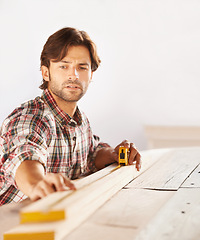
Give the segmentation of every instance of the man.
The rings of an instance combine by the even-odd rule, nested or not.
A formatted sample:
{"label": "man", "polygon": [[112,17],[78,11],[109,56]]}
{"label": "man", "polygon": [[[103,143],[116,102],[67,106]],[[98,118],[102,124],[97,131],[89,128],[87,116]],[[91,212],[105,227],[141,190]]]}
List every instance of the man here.
{"label": "man", "polygon": [[93,76],[93,72],[97,70],[100,62],[95,45],[89,37],[86,32],[71,28],[64,28],[51,35],[44,46],[41,56],[41,70],[43,78],[43,82],[40,88],[44,90],[41,97],[38,97],[23,104],[12,112],[4,122],[1,128],[0,135],[0,205],[14,201],[18,202],[24,199],[28,196],[32,200],[37,200],[55,191],[63,191],[67,188],[75,190],[75,186],[71,183],[69,179],[74,179],[97,170],[101,169],[117,160],[118,150],[121,145],[129,148],[129,164],[136,162],[136,167],[139,172],[140,166],[140,155],[132,143],[125,141],[121,143],[114,149],[107,144],[101,143],[98,137],[93,134],[88,120],[84,113],[80,111],[77,105],[78,100],[85,94]]}

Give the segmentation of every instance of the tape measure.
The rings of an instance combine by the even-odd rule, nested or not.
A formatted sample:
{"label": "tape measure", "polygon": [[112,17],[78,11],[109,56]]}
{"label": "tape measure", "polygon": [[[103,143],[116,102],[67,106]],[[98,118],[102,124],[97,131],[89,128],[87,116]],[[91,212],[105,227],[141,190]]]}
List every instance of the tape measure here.
{"label": "tape measure", "polygon": [[118,159],[119,165],[123,166],[127,166],[128,164],[128,151],[129,149],[125,147],[121,147],[123,146],[119,147],[119,158]]}
{"label": "tape measure", "polygon": [[117,167],[111,170],[111,172],[112,172],[121,167],[122,166],[127,166],[128,164],[128,153],[129,149],[125,147],[120,146],[119,148],[118,163],[119,163]]}

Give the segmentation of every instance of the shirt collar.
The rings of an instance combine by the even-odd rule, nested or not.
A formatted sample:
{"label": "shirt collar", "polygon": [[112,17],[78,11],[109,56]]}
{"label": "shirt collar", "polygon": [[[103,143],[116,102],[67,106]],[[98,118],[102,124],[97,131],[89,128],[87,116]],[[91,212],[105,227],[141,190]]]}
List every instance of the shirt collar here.
{"label": "shirt collar", "polygon": [[75,126],[76,124],[81,125],[82,123],[82,118],[80,110],[79,110],[77,106],[74,116],[73,117],[73,118],[71,117],[61,109],[60,109],[52,95],[48,89],[45,89],[43,92],[41,97],[49,107],[53,113],[55,117],[62,125],[66,125],[71,124],[69,125]]}

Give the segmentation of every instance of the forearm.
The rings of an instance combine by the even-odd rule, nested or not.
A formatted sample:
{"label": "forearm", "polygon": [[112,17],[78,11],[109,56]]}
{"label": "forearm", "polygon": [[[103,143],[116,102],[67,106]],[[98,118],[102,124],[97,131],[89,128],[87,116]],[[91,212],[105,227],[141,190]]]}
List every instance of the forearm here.
{"label": "forearm", "polygon": [[33,188],[36,184],[44,178],[44,174],[45,174],[43,165],[38,161],[28,160],[26,160],[21,163],[16,172],[15,179],[16,183],[18,187],[22,192],[28,196],[30,196]]}
{"label": "forearm", "polygon": [[64,191],[67,189],[76,190],[75,186],[71,183],[69,179],[59,173],[49,173],[45,174],[44,168],[42,164],[38,161],[28,160],[26,160],[19,166],[16,172],[15,179],[18,188],[32,200],[37,200],[46,196],[56,191]]}
{"label": "forearm", "polygon": [[98,170],[99,170],[105,167],[110,164],[115,163],[113,162],[117,162],[117,155],[114,149],[110,147],[106,147],[101,149],[97,152],[97,154],[95,158],[95,165]]}

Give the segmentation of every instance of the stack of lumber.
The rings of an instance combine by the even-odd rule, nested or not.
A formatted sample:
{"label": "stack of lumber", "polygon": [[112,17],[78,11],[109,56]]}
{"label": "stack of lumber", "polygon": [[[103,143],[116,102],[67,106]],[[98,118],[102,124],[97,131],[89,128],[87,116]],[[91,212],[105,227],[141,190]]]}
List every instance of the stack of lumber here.
{"label": "stack of lumber", "polygon": [[141,171],[137,172],[134,165],[132,166],[125,166],[115,170],[117,165],[114,164],[93,174],[82,179],[73,181],[77,189],[76,191],[55,192],[42,199],[27,206],[20,211],[20,223],[19,225],[4,233],[4,240],[55,240],[60,240],[78,226],[103,204],[121,189],[139,175],[149,168],[158,158],[155,158],[155,155],[162,155],[164,150],[155,152],[152,158],[150,150],[143,158],[143,163]]}

